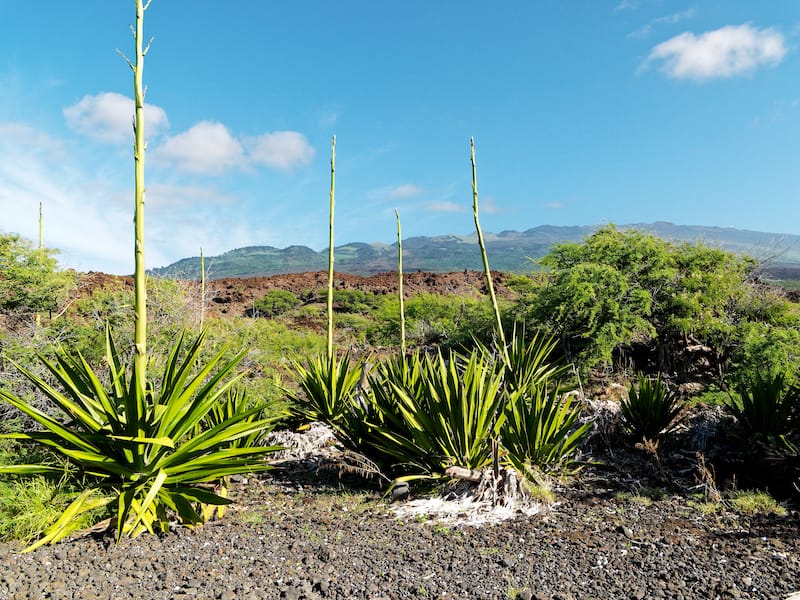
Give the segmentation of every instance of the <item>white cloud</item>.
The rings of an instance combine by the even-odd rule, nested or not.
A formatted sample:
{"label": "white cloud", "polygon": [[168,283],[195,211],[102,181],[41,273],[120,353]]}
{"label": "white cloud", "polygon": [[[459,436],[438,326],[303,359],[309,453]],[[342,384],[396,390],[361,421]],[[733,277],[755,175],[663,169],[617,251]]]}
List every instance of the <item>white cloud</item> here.
{"label": "white cloud", "polygon": [[450,201],[441,201],[443,202],[438,202],[427,204],[426,207],[428,210],[436,212],[465,212],[467,209],[467,207],[457,203]]}
{"label": "white cloud", "polygon": [[218,175],[231,168],[244,166],[246,163],[243,146],[222,123],[208,121],[202,121],[184,132],[169,138],[160,146],[153,151],[151,156],[156,164],[171,165],[184,172],[213,175]]}
{"label": "white cloud", "polygon": [[236,198],[228,194],[222,193],[212,188],[205,186],[162,184],[158,183],[147,186],[147,205],[156,210],[165,210],[174,208],[194,207],[200,205],[229,206],[236,202]]}
{"label": "white cloud", "polygon": [[[13,123],[0,125],[0,132],[14,131],[24,134],[19,137],[0,136],[0,211],[4,216],[3,231],[13,232],[32,240],[38,239],[38,207],[42,202],[44,242],[47,247],[61,249],[59,258],[64,265],[86,270],[101,268],[112,273],[131,273],[133,264],[133,235],[129,207],[116,202],[120,191],[93,173],[84,173],[77,169],[63,142],[38,131],[26,124]],[[34,146],[31,142],[45,143],[41,146]],[[129,238],[130,244],[120,242]]]}
{"label": "white cloud", "polygon": [[276,131],[246,140],[249,158],[254,163],[287,171],[310,163],[315,153],[314,149],[302,134],[294,131]]}
{"label": "white cloud", "polygon": [[[54,138],[25,123],[0,123],[0,214],[4,215],[0,231],[17,233],[30,240],[38,239],[38,204],[43,203],[44,242],[47,247],[61,250],[58,257],[62,265],[84,271],[93,270],[116,274],[131,274],[134,268],[133,247],[134,232],[131,217],[133,206],[133,184],[127,161],[123,165],[115,156],[105,160],[102,155],[92,155],[90,160],[80,152],[71,152],[67,141]],[[147,183],[146,259],[148,267],[166,265],[182,257],[197,255],[201,245],[208,256],[235,247],[271,240],[294,244],[298,240],[280,239],[280,234],[292,239],[297,230],[273,218],[264,218],[278,229],[270,232],[263,226],[241,218],[240,198],[210,186]]]}
{"label": "white cloud", "polygon": [[621,0],[616,6],[614,10],[618,12],[618,11],[629,10],[633,10],[637,9],[639,5],[637,1],[633,0]]}
{"label": "white cloud", "polygon": [[388,197],[392,199],[401,199],[414,197],[419,195],[423,192],[422,188],[410,183],[406,183],[395,187],[389,190]]}
{"label": "white cloud", "polygon": [[[73,130],[98,141],[117,144],[130,142],[133,137],[132,121],[135,111],[135,106],[133,100],[121,94],[110,92],[84,96],[79,102],[63,109],[63,114],[69,127]],[[144,116],[146,137],[151,137],[167,129],[169,125],[166,112],[156,105],[146,104],[144,108]]]}
{"label": "white cloud", "polygon": [[697,13],[696,9],[692,8],[684,11],[652,19],[648,23],[628,34],[628,37],[641,39],[648,37],[652,32],[655,26],[660,25],[666,25],[675,24],[685,20],[693,18]]}
{"label": "white cloud", "polygon": [[787,51],[783,36],[773,29],[756,29],[747,24],[737,26],[728,26],[696,36],[692,33],[686,32],[655,46],[643,65],[643,69],[655,62],[660,64],[663,71],[669,76],[676,79],[689,79],[698,81],[735,76],[748,73],[763,65],[776,65],[781,62]]}
{"label": "white cloud", "polygon": [[547,202],[542,204],[542,207],[548,210],[559,210],[565,208],[565,204],[561,202]]}
{"label": "white cloud", "polygon": [[4,123],[0,123],[0,138],[3,142],[0,146],[5,149],[12,139],[13,145],[18,148],[22,148],[27,153],[44,154],[54,158],[59,158],[63,157],[65,150],[64,145],[62,141],[34,128],[28,124],[16,122],[8,122]]}
{"label": "white cloud", "polygon": [[488,197],[479,202],[479,212],[487,214],[496,214],[502,211],[497,205],[493,197]]}

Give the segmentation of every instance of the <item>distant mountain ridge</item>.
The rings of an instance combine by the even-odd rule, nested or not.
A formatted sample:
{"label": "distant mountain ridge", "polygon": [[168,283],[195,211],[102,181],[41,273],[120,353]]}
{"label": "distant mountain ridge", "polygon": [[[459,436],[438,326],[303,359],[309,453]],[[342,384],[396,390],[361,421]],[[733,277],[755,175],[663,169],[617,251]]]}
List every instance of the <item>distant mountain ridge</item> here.
{"label": "distant mountain ridge", "polygon": [[[751,256],[760,260],[770,258],[777,268],[800,273],[800,236],[717,227],[676,225],[668,222],[617,226],[621,229],[636,229],[648,232],[667,240],[679,242],[698,242]],[[270,246],[249,246],[228,251],[218,256],[205,258],[207,278],[212,279],[265,276],[289,273],[323,270],[327,268],[327,248],[318,252],[308,247],[294,245],[281,249]],[[498,234],[484,233],[492,270],[520,273],[533,271],[531,261],[547,254],[553,244],[564,242],[580,242],[603,226],[562,226],[542,225],[523,231],[504,231]],[[413,237],[403,240],[404,269],[443,272],[483,269],[476,233],[464,236],[450,235]],[[362,275],[397,270],[397,244],[354,242],[335,247],[335,269],[340,272]],[[200,257],[189,257],[149,272],[154,275],[183,279],[200,279]]]}

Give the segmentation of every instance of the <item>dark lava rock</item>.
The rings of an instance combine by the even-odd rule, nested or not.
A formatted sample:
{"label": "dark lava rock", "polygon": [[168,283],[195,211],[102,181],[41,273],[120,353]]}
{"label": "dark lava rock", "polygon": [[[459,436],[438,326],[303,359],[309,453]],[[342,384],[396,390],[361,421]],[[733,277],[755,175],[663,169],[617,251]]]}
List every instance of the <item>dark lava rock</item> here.
{"label": "dark lava rock", "polygon": [[164,536],[143,536],[115,544],[107,536],[87,535],[21,555],[19,546],[0,543],[0,599],[37,597],[60,598],[198,598],[227,600],[235,598],[353,599],[471,598],[539,600],[613,598],[748,598],[781,599],[800,590],[799,515],[743,517],[724,511],[706,516],[681,497],[668,497],[645,506],[598,493],[570,492],[548,513],[480,527],[436,526],[435,519],[396,518],[378,495],[342,493],[335,490],[293,491],[276,482],[254,480],[233,490],[237,502],[222,519],[193,530],[181,529]]}

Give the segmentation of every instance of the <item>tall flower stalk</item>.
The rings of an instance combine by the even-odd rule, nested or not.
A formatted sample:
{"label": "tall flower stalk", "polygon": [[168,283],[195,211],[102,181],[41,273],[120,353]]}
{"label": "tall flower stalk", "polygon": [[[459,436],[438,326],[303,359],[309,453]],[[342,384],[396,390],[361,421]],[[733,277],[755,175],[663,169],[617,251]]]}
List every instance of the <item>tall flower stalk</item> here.
{"label": "tall flower stalk", "polygon": [[506,365],[510,364],[507,348],[506,340],[499,308],[497,301],[490,269],[483,235],[479,220],[478,195],[474,138],[470,137],[472,176],[473,208],[474,220],[486,278],[487,287],[492,304],[496,320],[496,325],[497,333],[500,343],[503,360]]}
{"label": "tall flower stalk", "polygon": [[328,321],[327,334],[327,354],[329,359],[333,357],[333,288],[334,266],[334,219],[335,197],[335,154],[336,136],[334,135],[332,139],[331,150],[331,174],[329,204],[329,254],[328,277],[327,312]]}
{"label": "tall flower stalk", "polygon": [[405,356],[406,350],[406,341],[405,325],[404,302],[403,279],[403,256],[401,230],[401,224],[398,209],[395,210],[397,225],[398,253],[398,286],[400,321],[401,354]]}
{"label": "tall flower stalk", "polygon": [[136,8],[136,16],[134,34],[136,55],[134,64],[128,61],[134,73],[134,97],[135,107],[134,130],[135,135],[134,146],[135,178],[135,213],[134,217],[135,239],[134,253],[135,257],[134,285],[135,293],[135,354],[134,365],[137,385],[142,390],[146,388],[147,346],[147,327],[144,222],[145,183],[144,179],[145,159],[144,94],[143,81],[144,59],[151,45],[143,46],[143,30],[144,12],[149,7],[151,0],[143,5],[142,0],[135,0]]}

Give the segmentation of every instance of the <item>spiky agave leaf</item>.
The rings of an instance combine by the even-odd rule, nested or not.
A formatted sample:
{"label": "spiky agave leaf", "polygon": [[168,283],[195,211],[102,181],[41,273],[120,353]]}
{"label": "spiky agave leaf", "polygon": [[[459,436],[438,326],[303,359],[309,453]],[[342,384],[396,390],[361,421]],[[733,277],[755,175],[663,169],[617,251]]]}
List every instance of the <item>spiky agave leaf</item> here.
{"label": "spiky agave leaf", "polygon": [[[125,370],[115,353],[113,342],[109,337],[107,363],[111,365],[111,383],[105,388],[100,382],[100,378],[82,358],[62,356],[50,366],[64,390],[58,391],[40,378],[23,370],[31,381],[71,417],[71,423],[64,424],[8,391],[0,390],[0,397],[37,421],[45,429],[3,436],[34,441],[50,448],[95,482],[88,490],[99,490],[116,499],[116,537],[169,528],[168,510],[177,514],[182,522],[192,525],[203,521],[195,505],[210,504],[221,505],[230,501],[207,490],[205,486],[228,475],[267,470],[263,457],[276,447],[237,446],[237,441],[256,435],[274,424],[274,419],[256,417],[266,407],[258,406],[232,414],[206,429],[198,426],[240,376],[233,373],[242,355],[223,362],[225,349],[204,363],[199,360],[203,334],[191,343],[182,361],[184,339],[181,334],[170,352],[160,389],[142,390],[137,384],[135,361],[131,365],[128,384],[124,383]],[[52,470],[51,465],[7,465],[2,472],[22,474]],[[55,542],[67,533],[61,518],[51,531],[46,532],[43,543]],[[85,494],[80,496],[68,509],[69,514],[93,505]]]}

